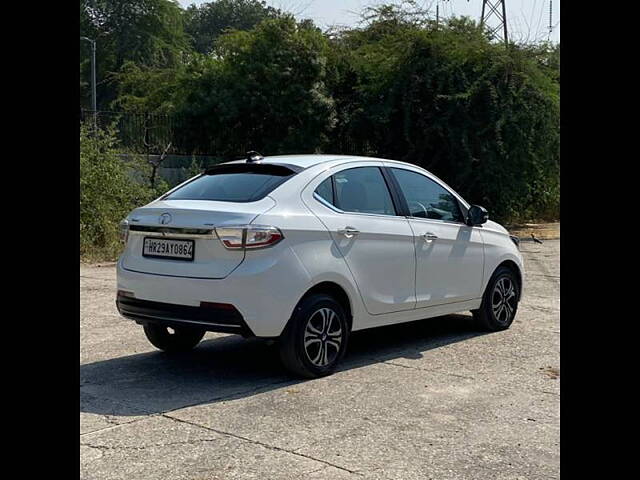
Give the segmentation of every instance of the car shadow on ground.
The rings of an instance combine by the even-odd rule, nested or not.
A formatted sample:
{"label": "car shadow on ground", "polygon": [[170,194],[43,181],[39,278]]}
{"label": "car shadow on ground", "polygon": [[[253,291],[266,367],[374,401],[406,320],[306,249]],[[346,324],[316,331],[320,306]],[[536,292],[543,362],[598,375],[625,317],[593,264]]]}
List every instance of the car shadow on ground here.
{"label": "car shadow on ground", "polygon": [[[168,355],[158,351],[131,355],[80,365],[80,411],[103,415],[132,416],[162,413],[191,406],[243,398],[307,381],[291,377],[283,369],[279,361],[277,345],[257,339],[246,339],[231,335],[202,341],[197,348],[188,353]],[[469,339],[484,334],[475,327],[471,315],[456,314],[352,333],[347,354],[338,371],[343,371],[400,358],[420,359],[425,351]]]}

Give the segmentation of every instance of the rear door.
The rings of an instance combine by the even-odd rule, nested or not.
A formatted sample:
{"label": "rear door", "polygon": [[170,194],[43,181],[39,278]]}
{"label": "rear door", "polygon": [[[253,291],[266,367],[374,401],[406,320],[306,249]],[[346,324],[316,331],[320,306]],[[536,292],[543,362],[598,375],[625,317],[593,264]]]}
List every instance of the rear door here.
{"label": "rear door", "polygon": [[315,189],[314,199],[309,206],[330,231],[336,248],[344,258],[356,282],[367,311],[371,314],[382,314],[413,309],[415,305],[415,258],[413,232],[406,218],[399,215],[378,162],[358,162],[334,169]]}
{"label": "rear door", "polygon": [[388,168],[394,177],[406,202],[409,214],[408,218],[415,237],[416,259],[416,308],[420,308],[475,299],[481,296],[484,262],[484,249],[481,235],[476,228],[467,226],[463,220],[463,213],[456,197],[447,189],[434,179],[428,177],[419,171],[408,168]]}

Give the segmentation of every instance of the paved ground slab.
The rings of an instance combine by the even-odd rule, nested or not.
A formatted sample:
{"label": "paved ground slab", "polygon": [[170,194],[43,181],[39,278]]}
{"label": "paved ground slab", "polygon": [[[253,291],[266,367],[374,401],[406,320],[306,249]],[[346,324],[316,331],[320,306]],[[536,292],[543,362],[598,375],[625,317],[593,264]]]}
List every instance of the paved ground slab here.
{"label": "paved ground slab", "polygon": [[317,479],[559,479],[559,240],[544,240],[544,244],[522,242],[527,271],[526,293],[513,326],[505,332],[488,334],[475,330],[468,313],[354,333],[343,367],[331,377],[308,381],[292,380],[279,365],[276,348],[264,342],[210,332],[193,352],[169,358],[151,347],[138,324],[120,317],[115,306],[115,269],[112,265],[80,266],[81,319],[80,378],[80,455],[82,479]]}

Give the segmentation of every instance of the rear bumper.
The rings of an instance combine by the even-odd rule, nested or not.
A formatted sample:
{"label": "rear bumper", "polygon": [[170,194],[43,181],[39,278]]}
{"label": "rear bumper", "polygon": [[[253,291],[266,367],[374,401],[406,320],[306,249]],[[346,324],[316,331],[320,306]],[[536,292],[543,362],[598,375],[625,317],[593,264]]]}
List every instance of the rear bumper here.
{"label": "rear bumper", "polygon": [[122,316],[134,320],[139,324],[154,323],[165,325],[170,327],[191,326],[212,332],[233,333],[248,337],[254,336],[254,334],[244,321],[242,315],[232,306],[225,308],[213,306],[188,306],[138,299],[128,295],[124,295],[119,292],[117,296],[116,303],[118,310]]}
{"label": "rear bumper", "polygon": [[[288,247],[261,252],[256,251],[225,279],[209,279],[169,276],[131,271],[124,268],[120,260],[117,266],[117,289],[131,293],[136,300],[161,303],[159,311],[152,308],[153,312],[131,311],[132,305],[121,311],[123,316],[139,321],[176,322],[181,320],[202,321],[201,315],[205,315],[205,322],[223,323],[215,320],[216,314],[210,311],[203,314],[200,308],[202,302],[213,302],[233,305],[244,325],[242,329],[229,328],[215,325],[203,325],[207,330],[234,333],[250,332],[257,337],[276,337],[281,334],[298,301],[311,286],[309,274]],[[154,305],[144,304],[145,308]]]}

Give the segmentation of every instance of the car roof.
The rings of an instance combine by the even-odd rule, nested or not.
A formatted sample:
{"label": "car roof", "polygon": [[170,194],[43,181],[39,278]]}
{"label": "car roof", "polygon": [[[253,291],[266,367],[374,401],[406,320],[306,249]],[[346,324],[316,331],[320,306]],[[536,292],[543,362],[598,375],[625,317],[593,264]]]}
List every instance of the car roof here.
{"label": "car roof", "polygon": [[[349,155],[329,154],[291,154],[289,155],[283,155],[267,156],[260,159],[258,163],[280,165],[291,169],[295,171],[307,169],[314,166],[329,162],[344,161],[368,161],[383,162],[386,164],[392,164],[396,166],[406,166],[419,169],[444,186],[458,198],[459,198],[468,209],[470,204],[465,200],[453,189],[442,180],[432,173],[419,166],[402,161],[373,157]],[[218,165],[247,163],[247,158],[223,163]]]}
{"label": "car roof", "polygon": [[[323,163],[339,160],[347,160],[380,161],[384,161],[384,159],[360,156],[331,154],[295,154],[291,155],[286,155],[266,156],[260,160],[260,163],[268,163],[294,165],[304,169]],[[225,163],[245,163],[247,159],[242,159]]]}

